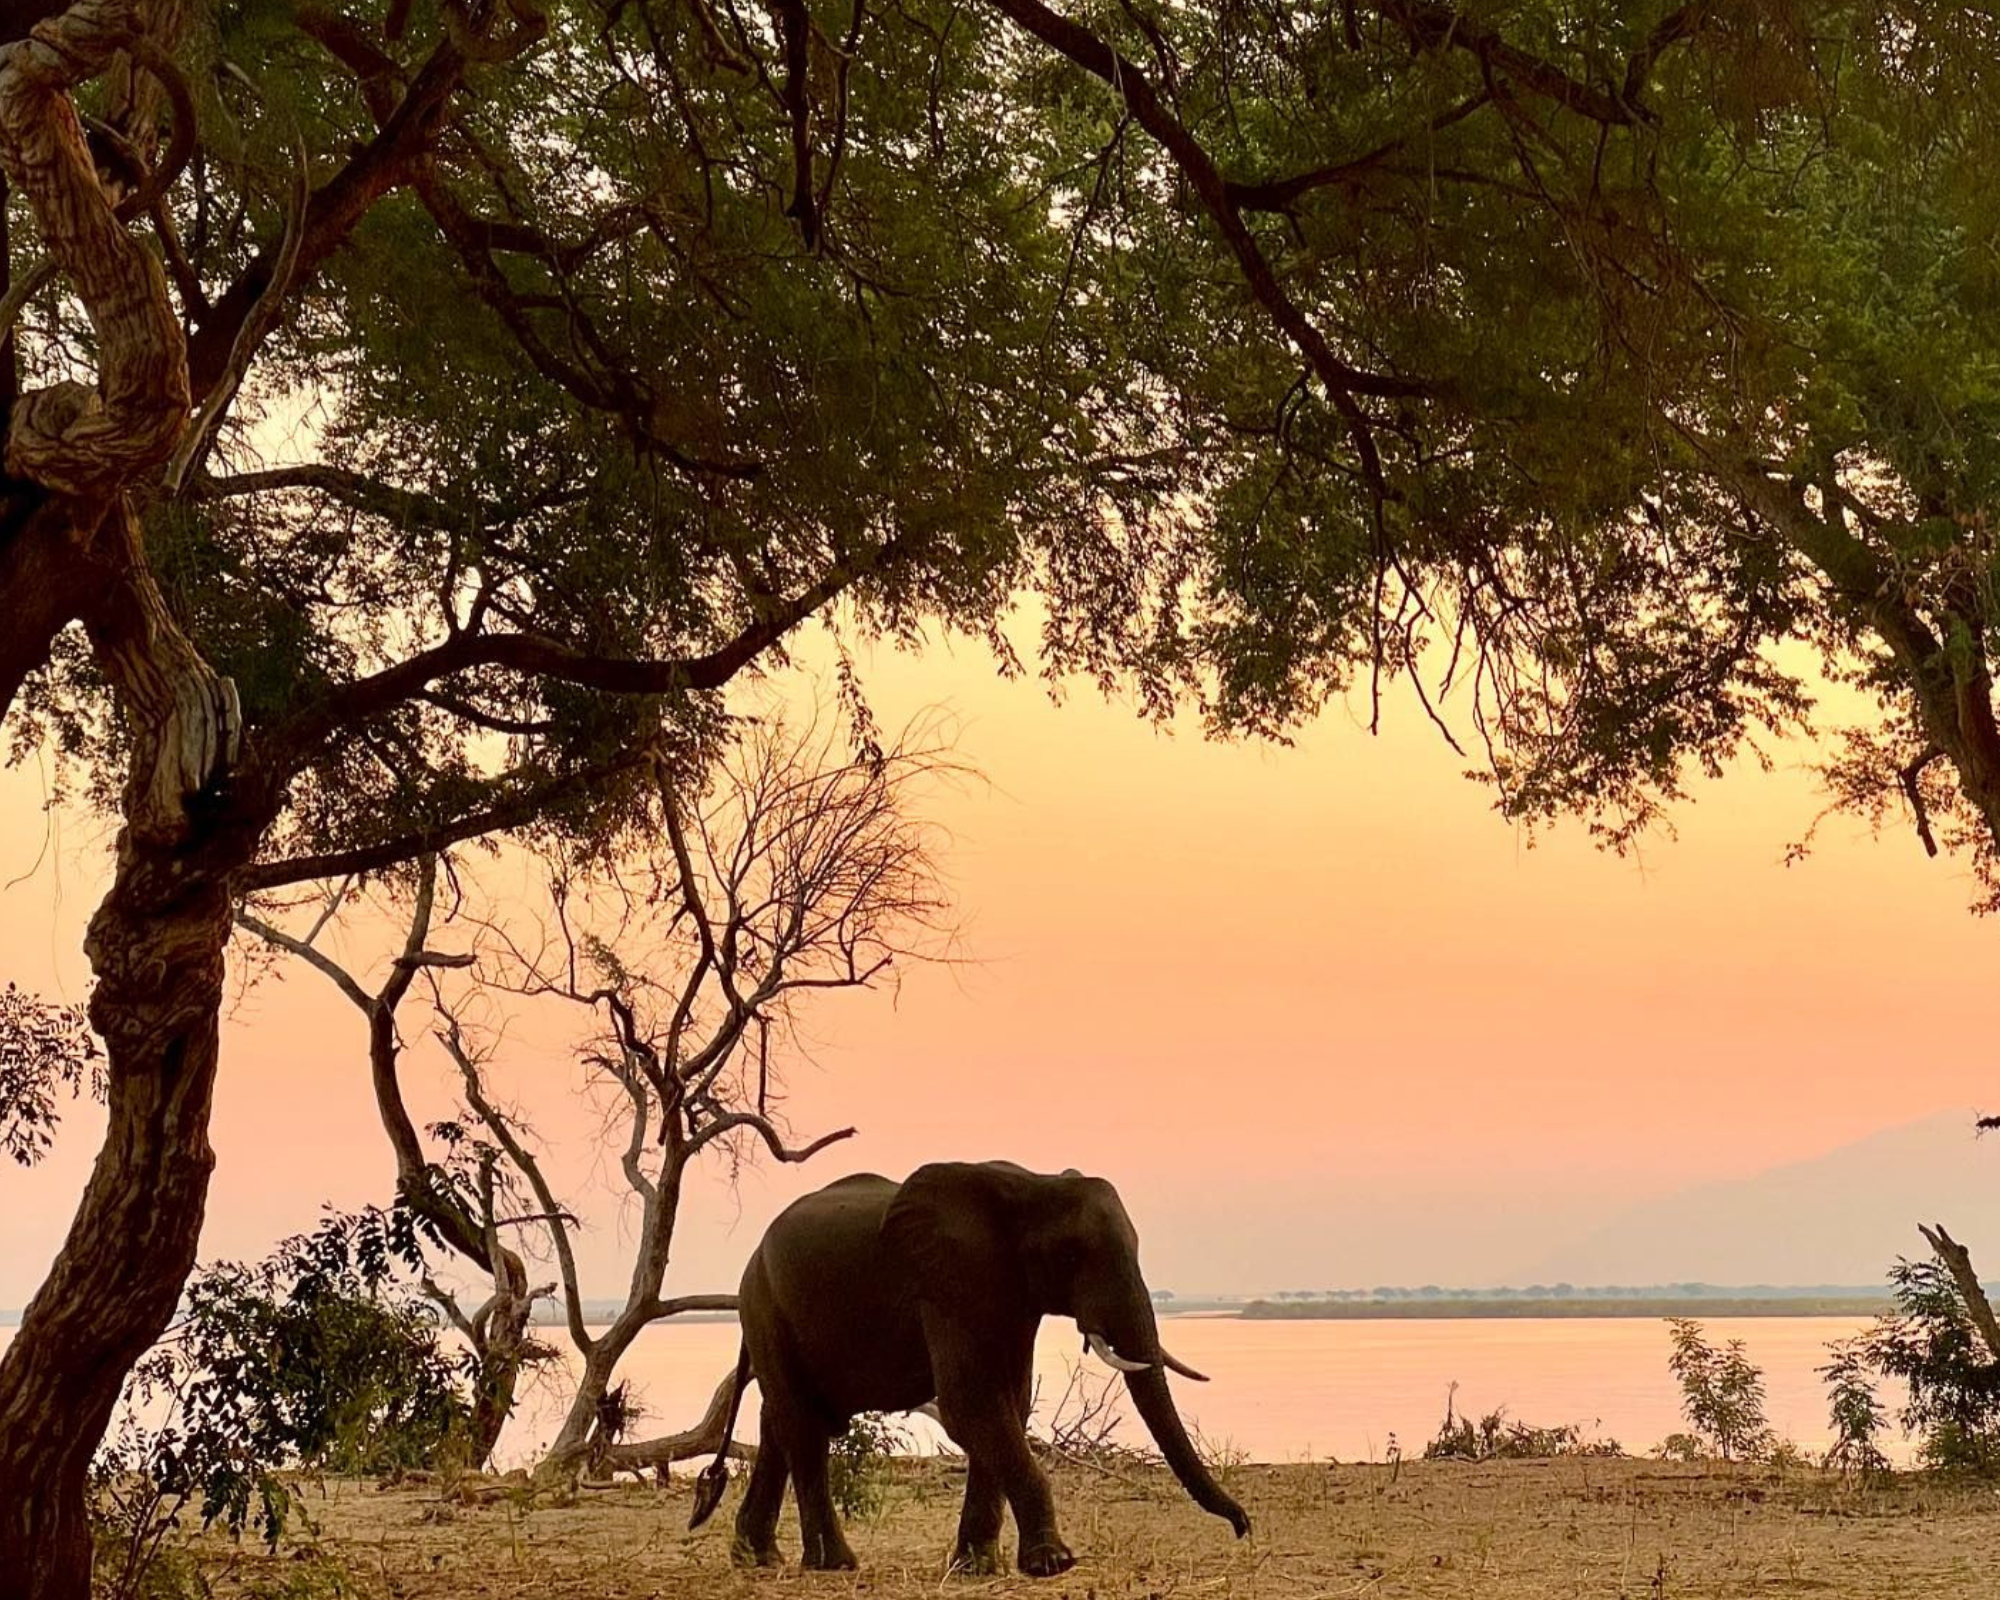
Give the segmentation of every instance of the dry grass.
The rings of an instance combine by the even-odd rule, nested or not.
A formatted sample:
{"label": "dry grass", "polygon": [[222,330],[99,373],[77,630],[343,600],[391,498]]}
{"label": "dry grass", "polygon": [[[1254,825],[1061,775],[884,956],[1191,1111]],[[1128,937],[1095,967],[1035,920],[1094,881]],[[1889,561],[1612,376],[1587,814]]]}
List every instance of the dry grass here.
{"label": "dry grass", "polygon": [[[1057,1473],[1058,1506],[1080,1565],[1055,1581],[945,1579],[941,1571],[963,1480],[944,1462],[903,1462],[883,1513],[849,1530],[864,1569],[857,1574],[735,1571],[728,1562],[728,1527],[740,1487],[699,1535],[687,1535],[688,1486],[588,1489],[566,1506],[509,1495],[468,1506],[429,1486],[383,1489],[344,1482],[307,1493],[320,1538],[318,1560],[218,1552],[211,1574],[220,1595],[350,1595],[372,1600],[654,1600],[818,1600],[1000,1594],[1070,1600],[1329,1600],[1333,1597],[1728,1597],[1817,1593],[1861,1597],[1989,1597],[2000,1577],[2000,1499],[1991,1488],[1945,1486],[1913,1479],[1857,1491],[1824,1474],[1573,1459],[1464,1465],[1242,1467],[1227,1479],[1258,1525],[1254,1538],[1237,1543],[1224,1524],[1195,1510],[1162,1470],[1114,1479],[1071,1468]],[[788,1516],[783,1542],[795,1554],[798,1535]]]}

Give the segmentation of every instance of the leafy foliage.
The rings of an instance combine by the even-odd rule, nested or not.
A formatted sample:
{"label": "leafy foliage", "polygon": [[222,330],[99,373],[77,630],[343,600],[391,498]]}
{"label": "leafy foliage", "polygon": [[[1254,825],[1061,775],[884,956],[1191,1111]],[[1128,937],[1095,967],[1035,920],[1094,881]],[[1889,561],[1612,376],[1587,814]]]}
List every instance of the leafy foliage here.
{"label": "leafy foliage", "polygon": [[1835,1439],[1825,1458],[1825,1466],[1862,1480],[1887,1473],[1890,1463],[1876,1442],[1886,1422],[1886,1412],[1877,1395],[1868,1371],[1869,1351],[1865,1341],[1849,1340],[1828,1346],[1832,1360],[1817,1371],[1828,1387],[1830,1425]]}
{"label": "leafy foliage", "polygon": [[458,1360],[442,1346],[431,1308],[395,1278],[398,1269],[421,1265],[420,1236],[408,1212],[372,1210],[328,1215],[315,1231],[285,1240],[271,1256],[255,1264],[216,1263],[190,1280],[183,1319],[133,1373],[118,1426],[98,1456],[93,1471],[103,1513],[100,1541],[111,1553],[115,1593],[138,1595],[186,1510],[240,1538],[247,1528],[273,1546],[282,1535],[295,1502],[280,1473],[292,1468],[348,1474],[388,1472],[436,1464],[457,1452],[468,1415]]}
{"label": "leafy foliage", "polygon": [[[1806,0],[1709,7],[1504,0],[1457,29],[1452,6],[1277,13],[1229,0],[1070,17],[1066,43],[1036,0],[912,0],[886,9],[588,0],[532,14],[535,35],[459,82],[422,180],[387,184],[346,243],[303,274],[204,475],[154,512],[148,541],[177,615],[240,690],[249,731],[303,766],[267,854],[327,852],[501,813],[588,838],[635,822],[644,796],[615,757],[652,737],[700,748],[717,726],[712,701],[476,658],[363,703],[338,692],[427,646],[477,633],[520,635],[602,663],[698,657],[830,580],[863,628],[912,641],[927,622],[995,639],[1017,595],[1037,596],[1043,664],[1131,688],[1156,713],[1192,699],[1217,729],[1285,734],[1337,696],[1409,681],[1483,762],[1518,816],[1582,812],[1619,844],[1706,771],[1807,715],[1802,642],[1885,697],[1884,723],[1835,779],[1845,803],[1899,803],[1929,667],[1851,570],[1857,561],[1905,579],[1938,643],[1977,666],[1993,624],[1982,594],[1995,286],[1969,263],[1994,227],[1978,144],[2000,39],[1949,10]],[[190,281],[216,304],[281,233],[292,128],[318,171],[361,160],[393,85],[414,84],[451,41],[452,8],[363,5],[343,24],[235,3],[205,10],[190,48],[204,148],[173,197]],[[64,647],[24,697],[22,736],[87,756],[108,799],[118,735],[87,654]],[[52,293],[30,305],[21,345],[38,374],[87,342],[79,305]],[[1796,530],[1764,501],[1816,487],[1832,471],[1863,504],[1846,527]],[[304,410],[302,467],[264,474],[263,441]],[[1972,794],[1943,762],[1923,775],[1940,818]],[[256,92],[224,63],[258,61]]]}
{"label": "leafy foliage", "polygon": [[104,1069],[100,1052],[81,1006],[50,1004],[8,983],[0,993],[0,1150],[23,1166],[35,1164],[50,1148],[59,1119],[57,1091],[66,1088],[72,1097],[86,1090],[101,1100],[104,1090]]}
{"label": "leafy foliage", "polygon": [[1764,1413],[1764,1383],[1762,1371],[1749,1361],[1741,1340],[1731,1340],[1719,1350],[1706,1340],[1701,1324],[1693,1319],[1669,1318],[1672,1346],[1669,1367],[1681,1387],[1683,1413],[1704,1449],[1726,1461],[1756,1461],[1769,1455],[1775,1442]]}
{"label": "leafy foliage", "polygon": [[1871,1369],[1906,1383],[1909,1397],[1899,1416],[1903,1429],[1919,1438],[1919,1459],[1928,1466],[1991,1474],[2000,1470],[2000,1367],[1978,1336],[1950,1273],[1936,1260],[1898,1261],[1888,1273],[1898,1308],[1858,1340],[1858,1356]]}
{"label": "leafy foliage", "polygon": [[912,1443],[907,1431],[880,1413],[859,1413],[852,1419],[846,1432],[833,1440],[828,1464],[829,1486],[835,1508],[847,1518],[872,1516],[882,1508],[887,1491],[891,1457],[909,1452]]}

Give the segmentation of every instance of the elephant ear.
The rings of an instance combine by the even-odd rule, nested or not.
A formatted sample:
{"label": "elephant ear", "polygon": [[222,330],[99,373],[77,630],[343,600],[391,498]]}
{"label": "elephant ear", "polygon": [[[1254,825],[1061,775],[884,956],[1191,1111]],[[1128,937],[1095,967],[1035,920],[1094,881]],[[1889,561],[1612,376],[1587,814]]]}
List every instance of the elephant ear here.
{"label": "elephant ear", "polygon": [[881,1224],[881,1238],[911,1272],[920,1299],[946,1310],[1021,1303],[1025,1287],[1019,1239],[1032,1214],[1037,1194],[1035,1175],[1006,1163],[933,1163],[917,1169],[902,1185]]}

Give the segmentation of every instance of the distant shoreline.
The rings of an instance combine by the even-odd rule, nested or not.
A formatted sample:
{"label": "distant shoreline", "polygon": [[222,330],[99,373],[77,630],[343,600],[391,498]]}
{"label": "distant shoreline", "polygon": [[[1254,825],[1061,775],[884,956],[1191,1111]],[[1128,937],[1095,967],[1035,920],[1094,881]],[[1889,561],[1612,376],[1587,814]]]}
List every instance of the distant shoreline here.
{"label": "distant shoreline", "polygon": [[[1194,1299],[1155,1306],[1159,1316],[1246,1321],[1540,1319],[1596,1319],[1866,1317],[1891,1312],[1895,1304],[1886,1294],[1814,1294],[1651,1296],[1607,1295],[1584,1297],[1415,1298],[1396,1300],[1341,1300],[1220,1302]],[[735,1322],[734,1312],[701,1312],[673,1318],[674,1323]],[[586,1325],[608,1326],[616,1307],[586,1303]],[[532,1319],[537,1326],[563,1326],[561,1310],[543,1305]],[[20,1311],[0,1309],[0,1327],[19,1326]]]}
{"label": "distant shoreline", "polygon": [[1427,1299],[1387,1301],[1254,1301],[1240,1309],[1239,1318],[1254,1321],[1319,1320],[1438,1320],[1488,1318],[1524,1319],[1709,1318],[1746,1318],[1872,1316],[1893,1310],[1893,1303],[1887,1295],[1848,1296],[1698,1297],[1654,1297]]}

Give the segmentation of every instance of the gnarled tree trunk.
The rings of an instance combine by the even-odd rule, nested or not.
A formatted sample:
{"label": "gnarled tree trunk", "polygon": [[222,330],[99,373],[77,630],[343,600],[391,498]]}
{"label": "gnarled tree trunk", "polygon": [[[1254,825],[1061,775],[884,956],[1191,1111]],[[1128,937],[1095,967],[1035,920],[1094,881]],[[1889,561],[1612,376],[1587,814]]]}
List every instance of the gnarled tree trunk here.
{"label": "gnarled tree trunk", "polygon": [[167,1327],[195,1258],[213,1159],[207,1135],[216,1069],[225,950],[233,922],[229,875],[252,851],[271,802],[246,810],[257,784],[229,787],[238,731],[234,690],[208,667],[174,623],[142,562],[133,515],[121,499],[109,508],[93,542],[91,562],[102,580],[84,623],[132,727],[133,745],[113,887],[92,921],[86,945],[97,981],[89,1010],[107,1051],[109,1128],[76,1216],[52,1269],[0,1364],[0,1600],[88,1600],[91,1554],[85,1494],[88,1469],[130,1368]]}
{"label": "gnarled tree trunk", "polygon": [[90,951],[99,978],[91,1013],[108,1046],[110,1127],[65,1243],[0,1366],[0,1600],[88,1600],[91,1554],[85,1494],[88,1469],[130,1368],[167,1327],[195,1257],[213,1159],[207,1131],[216,1067],[224,949],[230,923],[229,895],[217,879],[185,886],[172,854],[132,848],[129,833],[116,886],[92,923]]}
{"label": "gnarled tree trunk", "polygon": [[97,385],[64,382],[21,396],[7,417],[5,519],[0,528],[0,614],[8,617],[9,648],[0,649],[0,712],[67,622],[82,620],[130,733],[131,753],[113,889],[91,924],[88,949],[97,978],[90,1014],[107,1047],[109,1123],[104,1144],[63,1247],[0,1365],[0,1600],[88,1600],[91,1558],[86,1491],[87,1472],[130,1367],[167,1326],[195,1256],[213,1158],[206,1136],[217,1062],[224,947],[230,932],[229,874],[252,850],[258,829],[228,791],[239,733],[236,696],[180,631],[148,571],[129,491],[172,452],[190,413],[186,349],[158,262],[124,229],[117,193],[100,186],[70,92],[128,57],[114,92],[143,151],[149,114],[134,100],[136,82],[159,79],[181,15],[174,0],[74,0],[0,47],[0,167],[28,200],[50,257],[89,312],[99,340]]}

